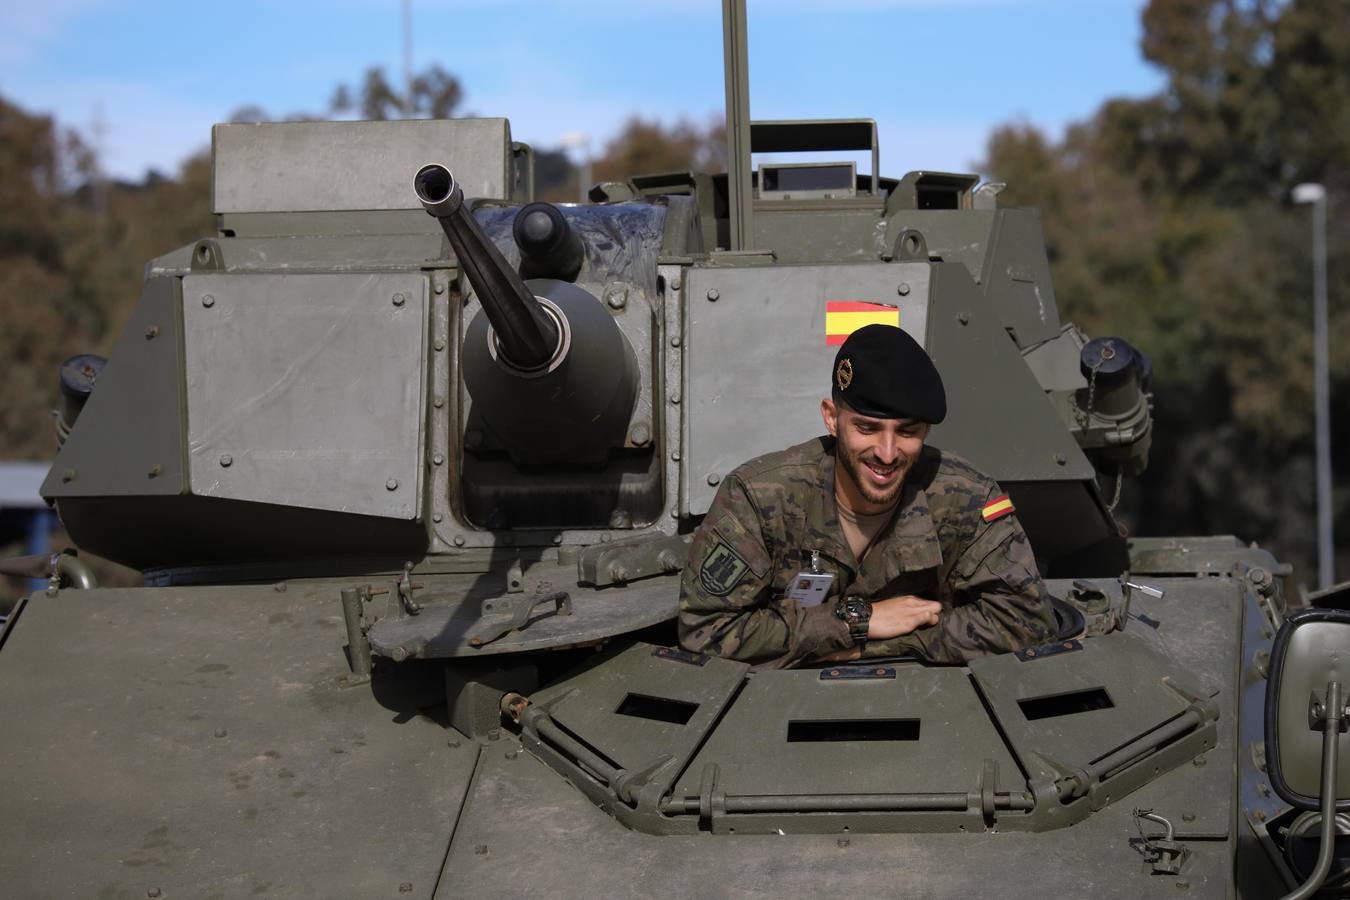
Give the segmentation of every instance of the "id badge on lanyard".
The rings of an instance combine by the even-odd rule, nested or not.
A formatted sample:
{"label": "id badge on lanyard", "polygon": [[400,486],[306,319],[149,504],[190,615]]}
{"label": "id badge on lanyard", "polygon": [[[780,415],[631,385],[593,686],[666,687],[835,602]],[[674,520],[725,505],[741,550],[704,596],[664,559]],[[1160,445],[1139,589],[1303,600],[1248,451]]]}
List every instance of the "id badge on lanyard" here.
{"label": "id badge on lanyard", "polygon": [[820,571],[820,552],[814,549],[811,553],[810,571],[801,571],[795,575],[785,595],[787,599],[795,601],[803,608],[820,605],[828,595],[834,578],[833,574]]}

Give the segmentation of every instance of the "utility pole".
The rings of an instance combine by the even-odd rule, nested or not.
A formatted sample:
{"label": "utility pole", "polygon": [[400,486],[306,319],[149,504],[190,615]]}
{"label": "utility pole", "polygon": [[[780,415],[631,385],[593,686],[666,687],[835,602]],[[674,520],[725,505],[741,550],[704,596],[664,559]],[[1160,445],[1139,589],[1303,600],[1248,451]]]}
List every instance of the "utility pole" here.
{"label": "utility pole", "polygon": [[403,51],[403,66],[405,85],[405,117],[410,118],[414,115],[414,104],[412,50],[412,0],[402,0]]}
{"label": "utility pole", "polygon": [[1314,330],[1314,372],[1318,565],[1319,569],[1318,588],[1325,589],[1335,584],[1332,533],[1332,495],[1330,442],[1327,319],[1327,195],[1324,185],[1317,183],[1302,183],[1293,188],[1292,197],[1295,203],[1312,205],[1314,288],[1313,308]]}

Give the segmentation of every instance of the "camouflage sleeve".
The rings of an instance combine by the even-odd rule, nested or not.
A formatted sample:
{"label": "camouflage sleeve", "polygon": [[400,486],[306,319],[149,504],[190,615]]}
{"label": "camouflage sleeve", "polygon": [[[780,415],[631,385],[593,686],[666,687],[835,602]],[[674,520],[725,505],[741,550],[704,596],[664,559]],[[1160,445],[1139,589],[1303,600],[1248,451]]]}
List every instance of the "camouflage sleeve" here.
{"label": "camouflage sleeve", "polygon": [[[1053,640],[1056,633],[1055,619],[1029,541],[1013,513],[986,523],[982,519],[950,569],[944,607],[937,625],[926,627],[896,640],[867,644],[867,655],[892,655],[910,653],[935,662],[959,663],[983,656],[1039,645]],[[985,504],[1000,493],[995,485],[985,497]]]}
{"label": "camouflage sleeve", "polygon": [[853,646],[846,627],[827,604],[802,609],[796,602],[773,596],[774,559],[764,534],[758,510],[740,479],[732,475],[724,481],[712,506],[692,540],[689,559],[682,576],[678,623],[680,644],[688,650],[736,659],[770,668],[789,667],[810,658]]}

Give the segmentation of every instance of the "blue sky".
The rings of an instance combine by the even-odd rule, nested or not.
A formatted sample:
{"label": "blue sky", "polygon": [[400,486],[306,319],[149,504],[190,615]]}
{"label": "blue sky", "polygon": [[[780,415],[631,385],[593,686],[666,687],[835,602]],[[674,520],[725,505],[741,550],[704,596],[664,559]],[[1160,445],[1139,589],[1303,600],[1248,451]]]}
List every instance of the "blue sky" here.
{"label": "blue sky", "polygon": [[[973,170],[990,129],[1007,121],[1026,121],[1058,134],[1066,123],[1090,115],[1107,97],[1144,95],[1161,88],[1163,77],[1139,57],[1141,0],[837,0],[829,5],[798,0],[749,0],[751,107],[753,118],[872,117],[879,123],[883,174],[898,176],[911,169]],[[243,0],[214,4],[187,4],[156,0],[0,0],[0,95],[32,112],[47,112],[96,141],[109,175],[139,179],[149,167],[172,173],[184,156],[209,144],[210,126],[244,105],[255,104],[274,114],[323,111],[338,82],[355,83],[367,67],[382,64],[395,79],[402,73],[401,0]],[[510,117],[514,137],[540,147],[555,147],[568,132],[586,133],[597,152],[632,113],[669,122],[684,116],[702,124],[723,114],[721,10],[716,0],[413,0],[414,69],[436,62],[461,79],[468,113]]]}

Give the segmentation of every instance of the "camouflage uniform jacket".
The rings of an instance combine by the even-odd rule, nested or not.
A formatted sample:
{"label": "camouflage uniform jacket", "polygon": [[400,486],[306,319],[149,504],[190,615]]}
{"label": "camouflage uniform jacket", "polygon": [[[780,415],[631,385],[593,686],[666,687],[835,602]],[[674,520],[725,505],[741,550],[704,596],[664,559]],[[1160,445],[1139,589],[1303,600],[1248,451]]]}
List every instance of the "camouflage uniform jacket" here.
{"label": "camouflage uniform jacket", "polygon": [[[739,659],[766,667],[789,667],[854,645],[845,624],[834,615],[835,598],[852,593],[874,600],[909,594],[943,603],[939,623],[892,640],[866,642],[863,656],[910,654],[936,662],[956,662],[1047,642],[1055,637],[1054,617],[1028,541],[1014,514],[984,522],[981,509],[1001,493],[996,483],[957,456],[926,446],[906,477],[896,513],[859,564],[842,534],[835,509],[834,439],[823,437],[747,462],[724,479],[710,510],[694,536],[682,581],[678,624],[681,645],[690,650]],[[823,570],[835,576],[825,603],[805,608],[784,596],[795,575],[809,569],[810,551],[819,550]]]}

